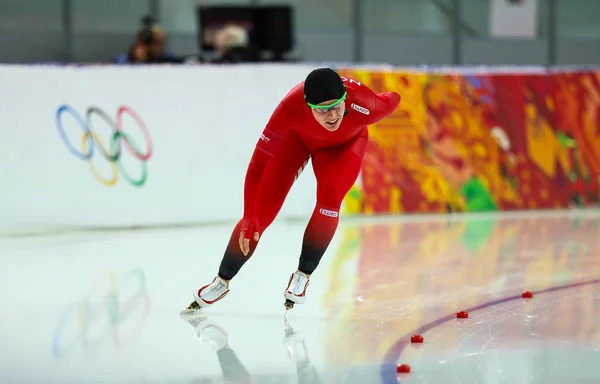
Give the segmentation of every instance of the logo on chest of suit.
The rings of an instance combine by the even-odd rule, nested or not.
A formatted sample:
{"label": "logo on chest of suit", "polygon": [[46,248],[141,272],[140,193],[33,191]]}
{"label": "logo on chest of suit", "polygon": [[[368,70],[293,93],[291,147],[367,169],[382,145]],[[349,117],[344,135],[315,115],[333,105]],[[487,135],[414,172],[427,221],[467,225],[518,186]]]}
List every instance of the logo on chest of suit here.
{"label": "logo on chest of suit", "polygon": [[354,103],[352,103],[351,106],[351,108],[363,114],[368,115],[370,114],[370,110],[368,109],[358,105]]}

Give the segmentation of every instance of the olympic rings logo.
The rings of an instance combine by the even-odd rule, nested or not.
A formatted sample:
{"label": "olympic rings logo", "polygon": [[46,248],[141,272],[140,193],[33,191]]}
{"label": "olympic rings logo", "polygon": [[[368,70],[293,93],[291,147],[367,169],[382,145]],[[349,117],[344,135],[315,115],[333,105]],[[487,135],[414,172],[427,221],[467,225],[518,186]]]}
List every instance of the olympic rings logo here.
{"label": "olympic rings logo", "polygon": [[[138,113],[128,106],[122,105],[117,109],[116,121],[101,109],[94,106],[89,107],[85,113],[85,118],[69,105],[63,104],[58,109],[56,113],[56,124],[60,135],[64,143],[72,154],[82,160],[87,162],[90,169],[96,180],[106,186],[112,186],[116,185],[120,171],[126,181],[132,186],[141,187],[146,183],[148,175],[147,162],[151,157],[153,152],[153,146],[152,139],[146,125]],[[81,141],[81,151],[74,146],[67,137],[63,123],[63,114],[70,114],[84,130]],[[136,122],[144,137],[146,144],[146,152],[142,153],[139,147],[123,129],[123,117],[126,113]],[[125,170],[121,162],[122,143],[132,156],[141,161],[141,175],[137,180]],[[110,143],[108,147],[94,129],[92,119],[95,116],[103,121],[111,128],[113,132],[110,138]],[[107,178],[103,177],[98,171],[91,160],[96,150],[111,164],[111,176]]]}
{"label": "olympic rings logo", "polygon": [[77,345],[85,352],[100,348],[106,339],[110,339],[114,348],[119,349],[136,338],[149,314],[150,306],[150,299],[146,289],[146,276],[143,270],[135,269],[130,271],[119,281],[115,273],[111,272],[102,275],[93,282],[89,295],[66,309],[63,313],[55,330],[52,345],[53,355],[57,358],[65,357]]}

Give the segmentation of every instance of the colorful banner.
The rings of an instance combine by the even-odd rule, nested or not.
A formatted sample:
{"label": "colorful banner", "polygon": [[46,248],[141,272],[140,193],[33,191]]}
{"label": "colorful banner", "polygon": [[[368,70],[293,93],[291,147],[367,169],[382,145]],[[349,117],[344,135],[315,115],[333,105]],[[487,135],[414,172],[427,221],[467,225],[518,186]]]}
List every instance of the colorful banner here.
{"label": "colorful banner", "polygon": [[[9,95],[2,108],[6,126],[18,128],[0,130],[1,172],[5,180],[0,211],[0,233],[86,227],[129,227],[195,224],[237,220],[243,209],[243,179],[257,139],[280,99],[318,64],[218,67],[64,67],[0,65],[0,87]],[[540,68],[513,67],[500,74],[492,68],[455,68],[435,73],[430,69],[342,69],[343,74],[368,84],[377,91],[395,90],[404,97],[393,115],[370,128],[371,141],[360,178],[346,200],[345,210],[356,213],[454,212],[589,206],[598,202],[600,166],[600,71],[595,69],[549,73]],[[309,165],[286,199],[279,218],[308,219],[313,210],[316,182]],[[139,86],[160,77],[160,90],[150,98]],[[230,117],[228,107],[214,102],[224,98],[241,107]]]}
{"label": "colorful banner", "polygon": [[596,205],[600,199],[600,72],[580,72],[512,74],[487,73],[435,74],[346,69],[339,71],[344,75],[366,83],[376,92],[394,90],[403,96],[400,106],[391,116],[370,128],[370,143],[360,178],[345,200],[346,212],[365,214],[385,214],[405,212],[437,213],[463,211],[467,212],[524,209],[546,209]]}

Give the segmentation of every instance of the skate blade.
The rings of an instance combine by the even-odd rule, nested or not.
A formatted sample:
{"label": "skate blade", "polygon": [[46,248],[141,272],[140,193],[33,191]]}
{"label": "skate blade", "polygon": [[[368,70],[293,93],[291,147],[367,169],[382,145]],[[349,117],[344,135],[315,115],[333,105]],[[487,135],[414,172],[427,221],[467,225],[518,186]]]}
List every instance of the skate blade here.
{"label": "skate blade", "polygon": [[206,318],[206,314],[203,312],[201,307],[194,301],[187,308],[180,312],[180,316],[184,321],[188,321],[196,319],[205,318]]}
{"label": "skate blade", "polygon": [[292,301],[288,299],[287,298],[284,304],[285,309],[288,310],[292,309],[293,308],[295,303]]}

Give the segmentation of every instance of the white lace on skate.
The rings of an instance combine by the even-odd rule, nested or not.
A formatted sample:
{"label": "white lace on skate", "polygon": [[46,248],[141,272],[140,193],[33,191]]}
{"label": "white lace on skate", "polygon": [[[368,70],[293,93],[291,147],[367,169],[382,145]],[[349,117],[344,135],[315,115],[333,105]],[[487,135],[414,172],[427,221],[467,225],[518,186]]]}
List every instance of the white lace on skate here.
{"label": "white lace on skate", "polygon": [[307,289],[309,283],[309,279],[304,273],[300,272],[295,272],[291,275],[288,286],[284,294],[285,298],[290,300],[297,304],[301,304],[305,302],[306,289]]}
{"label": "white lace on skate", "polygon": [[195,300],[201,308],[205,308],[211,305],[225,297],[229,292],[228,284],[224,280],[217,276],[213,281],[213,282],[199,289],[194,291],[194,296]]}

